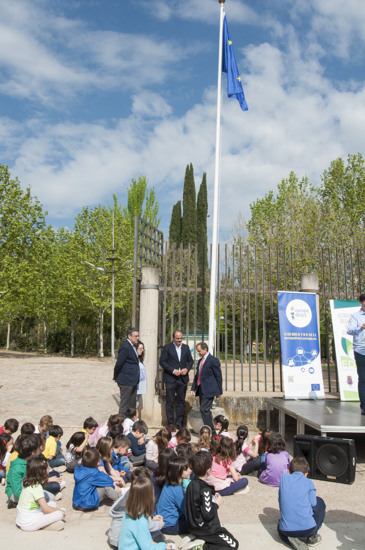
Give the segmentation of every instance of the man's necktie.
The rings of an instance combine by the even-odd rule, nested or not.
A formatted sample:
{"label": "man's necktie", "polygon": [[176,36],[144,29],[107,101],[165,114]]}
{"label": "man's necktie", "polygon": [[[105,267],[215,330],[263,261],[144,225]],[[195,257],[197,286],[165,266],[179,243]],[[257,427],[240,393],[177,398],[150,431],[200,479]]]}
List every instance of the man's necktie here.
{"label": "man's necktie", "polygon": [[203,357],[201,361],[198,377],[197,385],[199,386],[200,384],[200,380],[201,374],[205,359],[205,357]]}

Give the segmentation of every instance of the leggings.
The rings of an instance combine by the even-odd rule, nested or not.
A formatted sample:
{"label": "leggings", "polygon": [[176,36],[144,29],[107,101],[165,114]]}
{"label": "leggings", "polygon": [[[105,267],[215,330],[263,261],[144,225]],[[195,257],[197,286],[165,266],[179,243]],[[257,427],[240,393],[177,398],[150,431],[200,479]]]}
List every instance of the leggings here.
{"label": "leggings", "polygon": [[230,486],[222,490],[216,491],[222,496],[227,496],[231,495],[240,490],[245,488],[248,484],[248,480],[246,478],[242,478],[237,481],[232,483],[231,484]]}
{"label": "leggings", "polygon": [[255,458],[250,458],[242,467],[241,471],[241,475],[246,475],[256,470],[259,470],[260,468],[261,461],[259,456]]}
{"label": "leggings", "polygon": [[39,516],[34,524],[27,526],[19,526],[21,530],[29,532],[36,531],[42,529],[55,522],[63,520],[63,511],[57,508],[56,504],[54,502],[50,502],[47,504],[51,507],[56,509],[55,512],[47,514],[43,513]]}

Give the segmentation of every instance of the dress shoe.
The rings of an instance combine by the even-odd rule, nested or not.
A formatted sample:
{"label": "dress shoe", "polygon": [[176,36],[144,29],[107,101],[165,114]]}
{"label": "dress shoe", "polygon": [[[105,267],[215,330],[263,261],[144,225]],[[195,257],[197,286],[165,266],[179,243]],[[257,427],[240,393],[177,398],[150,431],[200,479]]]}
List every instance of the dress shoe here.
{"label": "dress shoe", "polygon": [[178,425],[176,426],[178,430],[184,427],[183,425]]}
{"label": "dress shoe", "polygon": [[175,432],[176,430],[174,425],[169,425],[168,428],[169,428],[171,432]]}
{"label": "dress shoe", "polygon": [[361,409],[361,415],[365,415],[365,409]]}

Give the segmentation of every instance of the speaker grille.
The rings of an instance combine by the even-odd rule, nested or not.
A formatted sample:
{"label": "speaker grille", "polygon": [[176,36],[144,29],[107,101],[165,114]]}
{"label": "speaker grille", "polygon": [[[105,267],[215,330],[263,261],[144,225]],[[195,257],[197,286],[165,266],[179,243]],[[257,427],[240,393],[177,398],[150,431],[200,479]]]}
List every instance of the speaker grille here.
{"label": "speaker grille", "polygon": [[338,477],[342,476],[346,471],[348,467],[348,459],[346,454],[343,449],[336,445],[330,444],[326,444],[319,448],[316,455],[316,464],[321,473],[327,476],[331,476]]}

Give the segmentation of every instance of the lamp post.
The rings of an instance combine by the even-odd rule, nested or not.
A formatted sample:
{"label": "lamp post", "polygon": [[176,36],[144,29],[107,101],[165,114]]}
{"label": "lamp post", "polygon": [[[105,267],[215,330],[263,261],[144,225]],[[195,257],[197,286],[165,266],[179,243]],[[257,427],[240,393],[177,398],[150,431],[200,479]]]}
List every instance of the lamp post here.
{"label": "lamp post", "polygon": [[[121,261],[121,259],[114,256],[114,253],[117,249],[114,248],[114,211],[113,209],[112,234],[112,249],[108,249],[112,252],[112,256],[105,259],[112,262],[112,270],[108,271],[101,267],[97,267],[88,261],[84,261],[84,263],[91,267],[96,269],[103,273],[112,274],[112,296],[111,319],[111,361],[113,364],[115,359],[114,340],[114,293],[115,289],[114,280],[114,274],[120,274],[127,273],[134,270],[133,268],[125,271],[115,271],[114,266],[115,261]],[[131,264],[131,259],[123,263],[123,268]]]}

